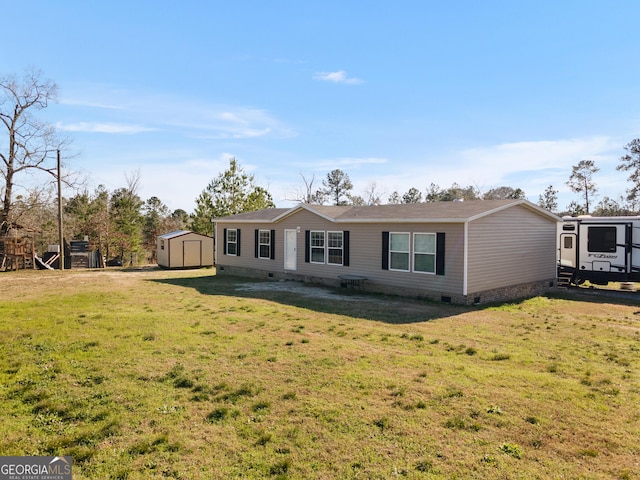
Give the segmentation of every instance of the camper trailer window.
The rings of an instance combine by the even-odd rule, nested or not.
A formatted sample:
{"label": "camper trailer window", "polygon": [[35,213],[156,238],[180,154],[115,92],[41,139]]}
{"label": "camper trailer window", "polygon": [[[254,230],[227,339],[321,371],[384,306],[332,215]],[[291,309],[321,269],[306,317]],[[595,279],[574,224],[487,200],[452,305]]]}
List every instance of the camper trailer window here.
{"label": "camper trailer window", "polygon": [[616,252],[616,227],[612,226],[593,226],[588,228],[588,244],[587,249],[591,252]]}
{"label": "camper trailer window", "polygon": [[573,247],[573,237],[571,236],[565,236],[563,240],[564,240],[564,244],[563,248],[566,249],[572,249]]}

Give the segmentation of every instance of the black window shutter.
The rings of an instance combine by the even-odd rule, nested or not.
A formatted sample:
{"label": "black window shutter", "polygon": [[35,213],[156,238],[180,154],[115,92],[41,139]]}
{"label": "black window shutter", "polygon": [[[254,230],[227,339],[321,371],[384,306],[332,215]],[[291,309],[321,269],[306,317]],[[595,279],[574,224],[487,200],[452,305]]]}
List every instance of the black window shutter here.
{"label": "black window shutter", "polygon": [[389,270],[389,232],[384,232],[383,230],[382,235],[382,270]]}
{"label": "black window shutter", "polygon": [[241,230],[239,229],[237,229],[237,240],[236,255],[239,256],[240,256],[241,236]]}
{"label": "black window shutter", "polygon": [[227,255],[227,230],[225,227],[223,230],[223,255]]}
{"label": "black window shutter", "polygon": [[270,259],[274,260],[275,258],[275,234],[276,236],[275,230],[271,230],[270,235],[271,236],[270,243]]}
{"label": "black window shutter", "polygon": [[255,239],[254,254],[255,258],[258,258],[259,254],[259,230],[257,229],[255,229]]}
{"label": "black window shutter", "polygon": [[305,263],[309,263],[310,261],[310,230],[305,230]]}
{"label": "black window shutter", "polygon": [[349,266],[349,244],[350,240],[349,235],[349,231],[344,231],[343,234],[343,266]]}
{"label": "black window shutter", "polygon": [[445,233],[437,233],[436,246],[436,275],[445,275]]}

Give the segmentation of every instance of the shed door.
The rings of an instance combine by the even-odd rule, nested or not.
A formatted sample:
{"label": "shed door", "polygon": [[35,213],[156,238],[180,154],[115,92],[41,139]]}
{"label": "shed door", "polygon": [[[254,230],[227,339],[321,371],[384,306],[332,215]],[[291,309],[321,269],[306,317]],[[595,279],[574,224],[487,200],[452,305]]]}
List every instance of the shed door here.
{"label": "shed door", "polygon": [[183,241],[183,267],[196,267],[201,266],[202,262],[201,255],[201,240],[192,240],[188,241]]}
{"label": "shed door", "polygon": [[284,244],[284,270],[296,270],[297,266],[297,261],[296,256],[297,252],[297,248],[296,244],[297,240],[297,231],[293,229],[288,229],[283,233],[285,233]]}

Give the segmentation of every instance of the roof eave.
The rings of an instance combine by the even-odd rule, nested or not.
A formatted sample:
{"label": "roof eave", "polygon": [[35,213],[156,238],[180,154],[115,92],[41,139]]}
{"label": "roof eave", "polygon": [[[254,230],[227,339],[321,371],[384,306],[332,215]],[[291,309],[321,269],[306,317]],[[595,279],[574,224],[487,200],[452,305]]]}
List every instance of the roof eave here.
{"label": "roof eave", "polygon": [[218,219],[213,219],[213,223],[237,224],[256,224],[273,223],[273,219],[250,219],[242,220],[244,219],[234,220],[227,220],[223,218]]}
{"label": "roof eave", "polygon": [[525,199],[517,199],[510,203],[479,213],[468,218],[469,222],[497,213],[503,210],[511,208],[515,206],[521,205],[541,215],[557,222],[561,222],[561,218],[545,209],[544,209]]}
{"label": "roof eave", "polygon": [[466,218],[356,218],[340,219],[335,219],[335,223],[389,223],[393,224],[410,223],[464,223],[469,220]]}

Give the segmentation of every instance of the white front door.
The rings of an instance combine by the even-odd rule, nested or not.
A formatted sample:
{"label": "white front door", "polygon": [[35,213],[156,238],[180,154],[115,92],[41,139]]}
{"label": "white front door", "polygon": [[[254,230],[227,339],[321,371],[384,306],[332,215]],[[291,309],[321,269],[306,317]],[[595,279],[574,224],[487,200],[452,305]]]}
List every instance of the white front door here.
{"label": "white front door", "polygon": [[297,252],[297,234],[296,230],[292,229],[286,229],[284,232],[285,236],[284,241],[284,270],[296,270],[297,266],[296,254]]}

